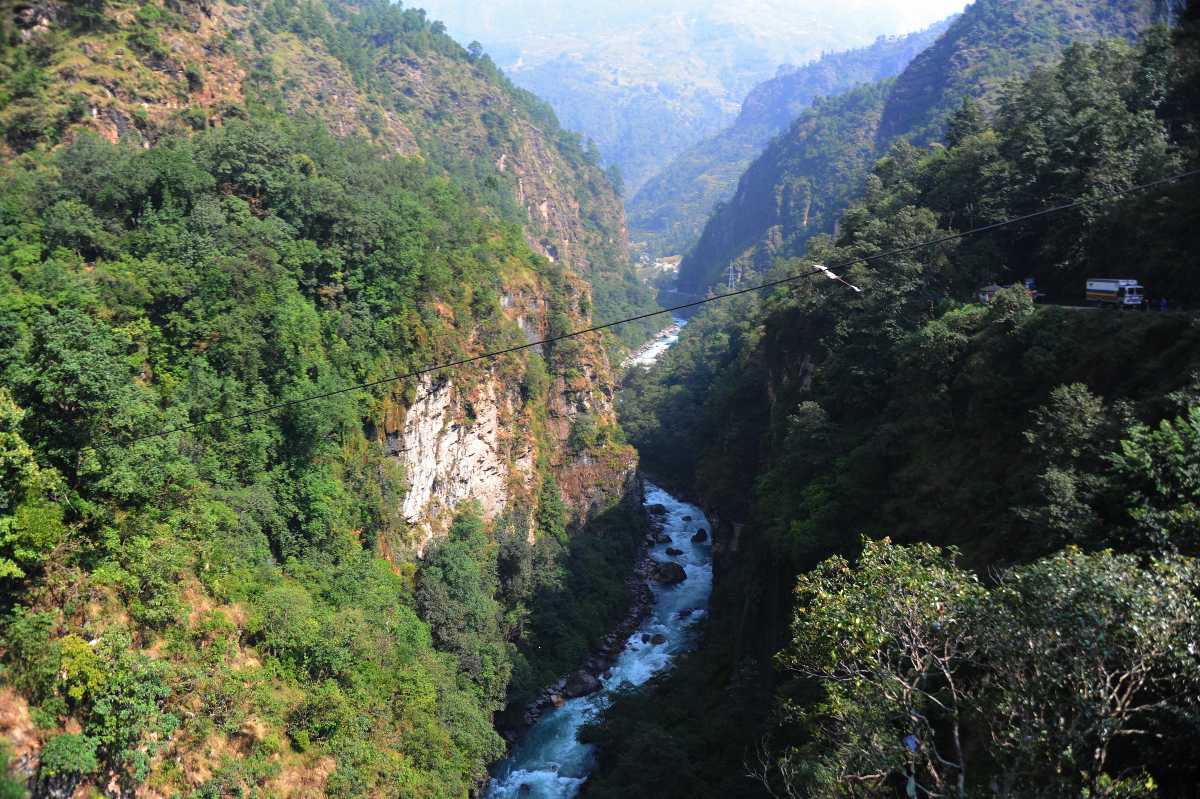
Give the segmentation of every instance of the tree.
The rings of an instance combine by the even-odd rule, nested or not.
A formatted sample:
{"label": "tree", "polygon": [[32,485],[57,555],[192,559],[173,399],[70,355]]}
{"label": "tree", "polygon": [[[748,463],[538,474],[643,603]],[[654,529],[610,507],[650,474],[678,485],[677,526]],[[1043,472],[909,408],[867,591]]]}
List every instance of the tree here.
{"label": "tree", "polygon": [[1082,384],[1055,386],[1046,402],[1032,413],[1032,426],[1024,433],[1030,454],[1045,464],[1034,485],[1035,501],[1015,510],[1017,515],[1028,523],[1050,544],[1081,543],[1095,537],[1100,520],[1095,508],[1096,498],[1107,486],[1102,461],[1116,432],[1103,401]]}
{"label": "tree", "polygon": [[53,470],[41,468],[36,462],[33,451],[23,439],[19,430],[24,414],[5,389],[0,388],[0,581],[25,577],[28,570],[41,563],[66,535],[62,508],[53,501],[53,493],[61,487],[57,474]]}
{"label": "tree", "polygon": [[43,449],[69,476],[76,469],[82,447],[103,427],[109,416],[122,406],[131,371],[120,359],[119,343],[107,326],[76,309],[64,309],[55,315],[46,314],[34,325],[32,345],[26,362],[39,365],[26,370],[22,377],[22,402],[31,414],[24,429],[32,432],[31,442]]}
{"label": "tree", "polygon": [[562,499],[560,488],[555,478],[548,473],[543,479],[538,495],[538,507],[535,519],[539,536],[545,536],[562,544],[567,542],[566,522],[567,518],[567,508]]}
{"label": "tree", "polygon": [[791,644],[778,658],[781,666],[799,676],[819,681],[825,697],[815,709],[799,713],[799,719],[813,732],[815,746],[785,754],[773,778],[784,780],[789,793],[795,790],[796,761],[812,757],[818,765],[808,767],[809,790],[817,796],[881,794],[898,779],[908,784],[909,796],[966,796],[968,768],[960,732],[971,697],[962,673],[979,647],[973,618],[986,592],[973,576],[955,567],[955,556],[926,545],[899,548],[887,541],[867,541],[855,566],[836,556],[797,580]]}
{"label": "tree", "polygon": [[420,571],[416,598],[422,616],[430,625],[435,644],[458,657],[460,669],[468,675],[480,689],[486,702],[495,709],[503,704],[504,690],[511,675],[511,665],[501,631],[502,610],[495,598],[498,588],[497,547],[488,537],[477,506],[467,506],[455,520],[448,538],[429,553]]}
{"label": "tree", "polygon": [[1200,710],[1200,657],[1195,648],[1200,629],[1200,569],[1195,561],[1172,556],[1142,567],[1134,556],[1103,553],[1088,555],[1070,548],[1050,558],[1008,573],[991,593],[981,619],[980,656],[987,674],[979,699],[979,709],[989,728],[996,767],[996,794],[1001,797],[1116,796],[1153,795],[1138,767],[1113,774],[1110,756],[1118,740],[1166,748],[1160,734],[1164,721],[1190,716],[1194,723]]}
{"label": "tree", "polygon": [[1133,523],[1129,543],[1147,545],[1161,552],[1182,552],[1194,556],[1200,553],[1200,406],[1192,406],[1186,414],[1173,420],[1163,420],[1156,429],[1140,424],[1134,425],[1115,453],[1109,456],[1115,483],[1125,493],[1129,516]]}
{"label": "tree", "polygon": [[983,132],[987,126],[985,117],[977,101],[969,96],[965,96],[960,107],[951,117],[947,125],[946,142],[948,146],[955,147],[961,144],[970,137]]}

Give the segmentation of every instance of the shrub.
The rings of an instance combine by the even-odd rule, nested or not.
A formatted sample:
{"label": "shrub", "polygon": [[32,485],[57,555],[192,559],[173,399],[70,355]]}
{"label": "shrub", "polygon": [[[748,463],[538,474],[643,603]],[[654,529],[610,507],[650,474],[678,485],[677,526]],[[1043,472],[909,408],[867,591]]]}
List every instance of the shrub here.
{"label": "shrub", "polygon": [[85,775],[94,773],[99,767],[95,741],[83,734],[64,733],[49,739],[43,747],[40,757],[40,776],[44,778],[69,775]]}

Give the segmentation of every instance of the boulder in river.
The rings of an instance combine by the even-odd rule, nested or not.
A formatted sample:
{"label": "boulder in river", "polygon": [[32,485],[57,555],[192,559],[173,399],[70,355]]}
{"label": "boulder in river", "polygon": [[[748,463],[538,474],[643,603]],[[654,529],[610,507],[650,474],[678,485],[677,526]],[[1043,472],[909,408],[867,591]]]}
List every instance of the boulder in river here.
{"label": "boulder in river", "polygon": [[600,681],[592,674],[584,670],[580,670],[570,675],[567,679],[564,689],[564,694],[569,698],[581,697],[598,691],[601,687]]}
{"label": "boulder in river", "polygon": [[641,641],[644,643],[649,643],[652,636],[648,633],[643,633],[641,636]]}
{"label": "boulder in river", "polygon": [[678,556],[683,554],[683,551],[677,548],[673,547],[669,547],[665,550],[667,555],[673,557]]}
{"label": "boulder in river", "polygon": [[680,564],[673,562],[656,562],[653,567],[652,576],[655,581],[664,584],[676,584],[684,581],[687,577],[686,571]]}
{"label": "boulder in river", "polygon": [[667,511],[665,505],[658,503],[646,506],[649,513],[656,515],[664,515]]}
{"label": "boulder in river", "polygon": [[669,544],[673,542],[669,535],[663,533],[656,536],[656,544]]}
{"label": "boulder in river", "polygon": [[694,543],[698,543],[703,542],[707,540],[707,531],[703,528],[699,528],[696,533],[692,536],[691,541]]}
{"label": "boulder in river", "polygon": [[687,522],[693,521],[693,517],[689,515],[685,515],[683,516],[682,517],[682,521]]}
{"label": "boulder in river", "polygon": [[659,633],[651,637],[650,643],[654,645],[659,645],[664,643],[667,641],[667,637],[663,634]]}

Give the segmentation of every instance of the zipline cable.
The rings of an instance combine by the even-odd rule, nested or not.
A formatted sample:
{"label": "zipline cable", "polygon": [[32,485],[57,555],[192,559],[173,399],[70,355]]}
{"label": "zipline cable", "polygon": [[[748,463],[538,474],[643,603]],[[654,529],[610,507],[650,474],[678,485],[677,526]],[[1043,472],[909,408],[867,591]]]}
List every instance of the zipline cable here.
{"label": "zipline cable", "polygon": [[1094,204],[1200,176],[1200,168],[1121,189],[1099,196],[1082,199],[956,233],[895,248],[871,255],[852,258],[812,270],[670,307],[609,322],[527,343],[422,368],[417,370],[258,408],[241,413],[223,416],[87,447],[95,451],[226,423],[237,422],[303,404],[346,394],[507,355],[577,337],[602,331],[625,324],[693,308],[712,302],[788,284],[819,275],[825,275],[851,288],[856,288],[830,272],[878,260],[981,234],[1022,222]]}

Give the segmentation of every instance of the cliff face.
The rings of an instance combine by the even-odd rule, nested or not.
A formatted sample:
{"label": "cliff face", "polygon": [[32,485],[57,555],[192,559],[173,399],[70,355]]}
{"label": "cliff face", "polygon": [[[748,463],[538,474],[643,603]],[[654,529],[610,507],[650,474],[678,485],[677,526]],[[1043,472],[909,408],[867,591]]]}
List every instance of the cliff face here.
{"label": "cliff face", "polygon": [[416,398],[406,415],[402,434],[396,438],[395,456],[403,463],[409,486],[403,505],[404,518],[411,524],[418,524],[438,514],[437,509],[452,509],[464,500],[473,499],[479,501],[486,519],[494,517],[506,506],[510,480],[516,480],[527,490],[532,487],[534,476],[534,456],[532,440],[513,437],[513,398],[509,395],[498,397],[494,383],[485,383],[470,399],[457,395],[452,378],[437,380],[427,377],[420,380]]}
{"label": "cliff face", "polygon": [[[421,530],[420,551],[444,529],[454,509],[466,500],[477,500],[486,520],[494,519],[517,502],[532,503],[539,481],[539,458],[550,467],[575,522],[579,525],[627,491],[636,470],[636,456],[631,447],[603,442],[574,451],[570,440],[573,427],[582,417],[603,428],[617,425],[613,400],[616,385],[603,348],[595,341],[584,343],[570,376],[553,375],[544,402],[528,402],[519,386],[492,371],[463,376],[452,373],[424,376],[419,381],[412,401],[390,417],[379,434],[389,453],[403,465],[408,489],[402,505],[404,519]],[[548,304],[544,290],[521,288],[502,296],[507,316],[532,341],[548,335]],[[575,288],[582,293],[587,287],[580,282]],[[583,325],[586,319],[578,317],[574,324]]]}

